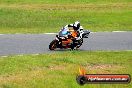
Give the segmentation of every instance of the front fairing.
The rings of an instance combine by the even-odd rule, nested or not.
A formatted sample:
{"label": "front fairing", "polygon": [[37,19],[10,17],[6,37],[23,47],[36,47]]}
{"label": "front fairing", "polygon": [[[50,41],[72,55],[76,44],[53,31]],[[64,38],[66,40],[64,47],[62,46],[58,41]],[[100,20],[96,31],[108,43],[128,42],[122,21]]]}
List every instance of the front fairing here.
{"label": "front fairing", "polygon": [[62,28],[59,33],[59,37],[66,37],[71,33],[67,30],[69,29],[63,28]]}

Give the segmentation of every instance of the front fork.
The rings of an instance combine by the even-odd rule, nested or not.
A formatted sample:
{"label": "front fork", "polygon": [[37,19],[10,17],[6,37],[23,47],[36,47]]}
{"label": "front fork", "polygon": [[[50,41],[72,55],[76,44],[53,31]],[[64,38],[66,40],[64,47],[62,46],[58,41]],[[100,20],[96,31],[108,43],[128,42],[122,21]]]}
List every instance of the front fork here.
{"label": "front fork", "polygon": [[58,43],[57,47],[60,48],[62,48],[62,41],[58,36],[57,34],[55,39],[59,42]]}

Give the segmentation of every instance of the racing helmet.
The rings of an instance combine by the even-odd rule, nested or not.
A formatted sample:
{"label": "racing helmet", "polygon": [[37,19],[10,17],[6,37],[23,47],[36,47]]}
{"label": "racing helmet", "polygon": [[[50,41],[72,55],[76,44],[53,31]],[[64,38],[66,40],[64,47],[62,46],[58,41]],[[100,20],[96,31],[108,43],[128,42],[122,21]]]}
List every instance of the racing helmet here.
{"label": "racing helmet", "polygon": [[74,22],[73,26],[74,30],[78,30],[80,27],[80,23],[81,22],[78,21]]}

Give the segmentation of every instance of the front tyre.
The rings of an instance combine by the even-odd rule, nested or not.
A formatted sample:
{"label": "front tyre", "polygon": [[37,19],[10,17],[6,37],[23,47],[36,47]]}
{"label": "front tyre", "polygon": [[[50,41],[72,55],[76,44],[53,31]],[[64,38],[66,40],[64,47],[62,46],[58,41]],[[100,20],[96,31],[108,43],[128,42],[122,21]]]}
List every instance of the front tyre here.
{"label": "front tyre", "polygon": [[54,40],[50,43],[49,48],[50,50],[54,50],[58,47],[57,46],[58,41],[56,40]]}

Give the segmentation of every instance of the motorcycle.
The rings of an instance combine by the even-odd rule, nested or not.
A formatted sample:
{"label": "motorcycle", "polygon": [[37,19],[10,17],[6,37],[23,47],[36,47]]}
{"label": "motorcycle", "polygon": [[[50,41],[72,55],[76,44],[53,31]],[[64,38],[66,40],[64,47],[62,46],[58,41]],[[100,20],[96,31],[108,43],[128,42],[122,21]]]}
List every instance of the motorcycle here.
{"label": "motorcycle", "polygon": [[[59,34],[55,36],[57,37],[50,43],[49,48],[51,50],[55,50],[56,48],[65,49],[71,48],[72,50],[76,48],[77,49],[81,46],[83,42],[83,38],[88,38],[88,37],[90,33],[90,31],[86,30],[82,30],[82,38],[78,40],[74,40],[76,41],[73,40],[76,38],[73,38],[77,35],[75,34],[77,33],[73,32],[72,33],[63,28],[64,29],[60,30]],[[74,41],[74,43],[72,42]]]}

